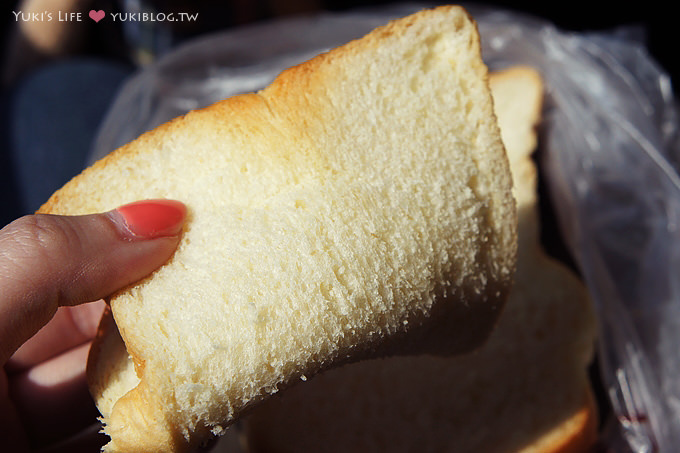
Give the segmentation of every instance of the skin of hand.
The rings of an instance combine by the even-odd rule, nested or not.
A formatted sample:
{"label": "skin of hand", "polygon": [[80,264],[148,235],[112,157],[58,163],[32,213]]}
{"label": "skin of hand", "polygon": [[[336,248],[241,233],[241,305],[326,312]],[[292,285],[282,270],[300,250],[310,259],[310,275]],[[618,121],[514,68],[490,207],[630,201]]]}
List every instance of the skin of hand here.
{"label": "skin of hand", "polygon": [[22,217],[0,230],[0,358],[3,368],[0,372],[0,450],[10,452],[61,452],[96,451],[107,440],[95,429],[85,430],[95,425],[97,412],[87,389],[85,367],[89,347],[105,304],[103,299],[146,276],[166,262],[173,254],[180,240],[186,216],[186,208],[182,203],[171,200],[146,200],[126,205],[105,213],[79,216],[34,215]]}

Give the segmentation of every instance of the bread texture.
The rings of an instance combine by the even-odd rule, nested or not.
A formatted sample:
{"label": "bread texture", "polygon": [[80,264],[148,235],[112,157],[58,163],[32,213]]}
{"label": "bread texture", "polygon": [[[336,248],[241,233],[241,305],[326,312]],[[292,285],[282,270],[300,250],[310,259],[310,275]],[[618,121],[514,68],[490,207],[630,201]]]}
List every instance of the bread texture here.
{"label": "bread texture", "polygon": [[283,72],[270,86],[260,92],[235,97],[186,115],[149,132],[88,169],[53,196],[42,211],[60,214],[83,214],[111,209],[130,201],[147,198],[177,198],[188,206],[188,221],[178,248],[169,262],[150,277],[114,295],[109,302],[116,326],[107,320],[93,350],[90,369],[91,387],[110,438],[104,452],[189,452],[225,429],[245,410],[298,380],[338,364],[371,356],[427,350],[446,355],[471,350],[487,340],[509,291],[516,262],[516,211],[508,162],[499,134],[475,23],[461,7],[440,7],[395,21],[364,37]]}
{"label": "bread texture", "polygon": [[319,452],[530,452],[584,452],[593,447],[597,437],[597,413],[587,374],[595,339],[595,317],[588,295],[582,283],[563,265],[546,256],[540,247],[537,205],[536,168],[530,156],[536,145],[535,127],[540,118],[543,88],[540,75],[529,67],[515,67],[492,74],[490,81],[499,123],[511,163],[519,212],[519,236],[518,267],[514,286],[498,325],[484,346],[470,354],[449,358],[427,356],[386,358],[351,364],[324,373],[270,400],[244,420],[244,436],[250,453]]}

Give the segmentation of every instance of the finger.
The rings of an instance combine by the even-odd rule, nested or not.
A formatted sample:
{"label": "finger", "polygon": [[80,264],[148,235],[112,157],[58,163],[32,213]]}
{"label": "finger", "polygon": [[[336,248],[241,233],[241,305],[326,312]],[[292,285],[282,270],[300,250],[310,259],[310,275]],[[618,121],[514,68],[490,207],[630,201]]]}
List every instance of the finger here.
{"label": "finger", "polygon": [[60,307],[53,318],[41,329],[15,352],[6,365],[6,371],[11,374],[18,373],[71,349],[90,341],[94,338],[102,314],[106,305],[103,300],[72,307]]}
{"label": "finger", "polygon": [[36,366],[27,371],[11,377],[9,381],[10,394],[33,448],[46,445],[73,435],[92,423],[96,419],[98,412],[89,393],[85,378],[86,360],[90,345],[88,343]]}
{"label": "finger", "polygon": [[73,305],[103,298],[147,275],[161,265],[170,257],[178,243],[186,212],[183,204],[167,200],[153,200],[130,204],[107,213],[79,216],[34,215],[21,218],[0,230],[0,287],[3,291],[0,297],[0,363],[5,363],[10,355],[24,342],[38,331],[55,313],[59,306]]}

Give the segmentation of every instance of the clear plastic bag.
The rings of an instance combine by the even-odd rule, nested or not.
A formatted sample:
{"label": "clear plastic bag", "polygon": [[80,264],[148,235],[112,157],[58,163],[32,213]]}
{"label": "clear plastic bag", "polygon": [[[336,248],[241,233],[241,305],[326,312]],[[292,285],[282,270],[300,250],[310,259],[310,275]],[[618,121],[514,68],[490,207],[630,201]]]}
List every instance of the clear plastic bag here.
{"label": "clear plastic bag", "polygon": [[[658,68],[635,37],[636,29],[597,34],[563,33],[547,22],[519,14],[469,7],[478,22],[487,63],[492,69],[523,63],[540,69],[547,87],[542,143],[542,168],[563,235],[595,300],[600,325],[599,358],[603,383],[612,405],[614,426],[604,434],[604,443],[618,451],[671,452],[680,444],[680,280],[680,179],[675,168],[679,161],[678,120],[669,78]],[[238,93],[255,90],[268,84],[281,70],[325,50],[362,35],[391,18],[409,14],[424,5],[408,4],[341,14],[328,14],[269,22],[204,38],[183,46],[132,78],[120,93],[98,135],[91,158],[96,159],[159,124],[185,112]]]}
{"label": "clear plastic bag", "polygon": [[511,20],[508,14],[491,14],[480,16],[480,32],[485,38],[488,65],[522,62],[541,69],[548,88],[542,166],[563,235],[576,259],[596,304],[600,326],[599,359],[603,379],[618,425],[604,442],[638,452],[675,451],[680,443],[680,284],[680,217],[680,181],[674,167],[678,156],[678,118],[669,81],[634,38],[637,30],[622,30],[608,34],[566,34],[545,23],[529,20]]}

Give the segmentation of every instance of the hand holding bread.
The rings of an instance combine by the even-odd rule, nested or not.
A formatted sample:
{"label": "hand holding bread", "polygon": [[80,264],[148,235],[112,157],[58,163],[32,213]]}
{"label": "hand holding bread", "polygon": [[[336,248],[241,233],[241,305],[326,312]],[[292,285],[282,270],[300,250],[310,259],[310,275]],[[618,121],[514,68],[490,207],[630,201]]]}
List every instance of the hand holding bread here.
{"label": "hand holding bread", "polygon": [[89,394],[85,377],[86,358],[105,304],[101,299],[147,275],[166,261],[177,246],[185,212],[184,206],[177,202],[147,200],[103,213],[81,216],[30,215],[17,219],[0,230],[0,387],[0,445],[3,451],[16,453],[41,450],[61,444],[63,451],[91,451],[101,445],[101,437],[92,432],[78,437],[78,444],[86,450],[78,450],[74,443],[63,443],[93,423],[96,411]]}
{"label": "hand holding bread", "polygon": [[222,432],[248,409],[295,382],[342,363],[385,354],[427,352],[450,355],[474,349],[486,340],[501,310],[514,274],[516,247],[516,213],[510,172],[495,117],[475,24],[460,7],[442,7],[397,20],[364,37],[283,72],[266,90],[236,97],[186,115],[141,136],[79,175],[51,198],[41,211],[60,214],[83,214],[102,211],[138,198],[173,198],[186,203],[188,216],[177,251],[165,266],[146,279],[114,295],[110,301],[115,327],[106,321],[92,354],[91,383],[110,440],[105,452],[190,451]]}

